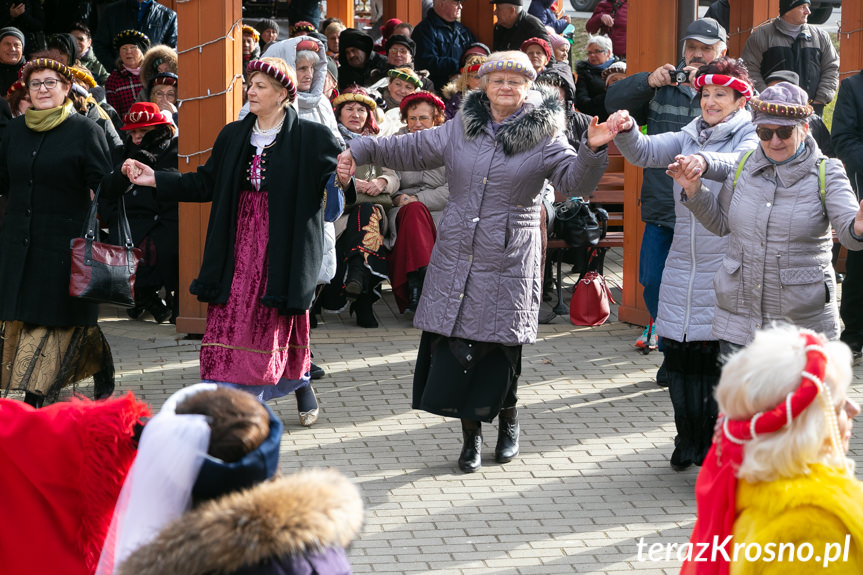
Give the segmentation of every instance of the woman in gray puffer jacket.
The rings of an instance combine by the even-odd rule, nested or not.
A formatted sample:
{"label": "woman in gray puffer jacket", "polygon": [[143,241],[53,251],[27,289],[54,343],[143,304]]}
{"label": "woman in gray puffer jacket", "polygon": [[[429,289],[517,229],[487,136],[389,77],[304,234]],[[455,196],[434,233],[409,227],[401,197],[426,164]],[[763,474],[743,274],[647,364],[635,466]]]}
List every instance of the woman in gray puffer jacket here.
{"label": "woman in gray puffer jacket", "polygon": [[494,53],[480,69],[481,88],[468,94],[460,111],[453,119],[436,128],[393,137],[356,139],[340,158],[339,173],[350,173],[356,163],[385,165],[398,170],[428,170],[445,165],[450,197],[442,215],[414,324],[423,331],[414,378],[413,407],[441,415],[461,418],[464,442],[458,466],[465,472],[474,472],[481,466],[481,421],[491,422],[500,412],[500,424],[495,459],[505,464],[518,454],[517,382],[520,371],[522,344],[535,342],[541,287],[540,194],[547,178],[562,192],[586,197],[596,186],[607,164],[607,153],[585,144],[577,153],[566,141],[563,111],[555,95],[530,91],[530,83],[536,76],[528,58],[521,52]]}
{"label": "woman in gray puffer jacket", "polygon": [[[662,339],[677,432],[671,466],[678,471],[702,462],[710,446],[717,412],[713,391],[719,379],[719,345],[712,333],[714,300],[713,276],[726,250],[726,240],[711,233],[683,206],[676,202],[674,237],[662,277],[656,331]],[[745,108],[752,91],[745,68],[733,59],[721,58],[700,68],[694,85],[699,89],[702,114],[679,131],[649,136],[642,135],[626,111],[619,111],[608,118],[607,127],[616,134],[615,143],[629,162],[642,167],[667,167],[679,155],[699,154],[712,164],[734,165],[739,152],[753,148],[758,144],[750,114]],[[722,184],[715,182],[708,185],[708,194],[716,196]],[[680,193],[680,187],[675,185],[674,194]]]}
{"label": "woman in gray puffer jacket", "polygon": [[684,186],[686,200],[679,204],[690,210],[709,231],[728,237],[728,245],[714,279],[717,300],[713,326],[713,336],[728,344],[727,351],[752,341],[756,331],[774,322],[787,322],[825,334],[830,340],[839,338],[839,319],[832,256],[831,223],[841,244],[852,250],[863,250],[863,216],[841,161],[824,157],[810,134],[807,119],[812,113],[805,91],[794,85],[783,82],[766,89],[752,102],[761,146],[734,166],[691,166],[707,168],[703,177],[724,180],[719,196],[701,193],[703,182],[690,166],[691,158],[683,158],[673,170],[676,181]]}

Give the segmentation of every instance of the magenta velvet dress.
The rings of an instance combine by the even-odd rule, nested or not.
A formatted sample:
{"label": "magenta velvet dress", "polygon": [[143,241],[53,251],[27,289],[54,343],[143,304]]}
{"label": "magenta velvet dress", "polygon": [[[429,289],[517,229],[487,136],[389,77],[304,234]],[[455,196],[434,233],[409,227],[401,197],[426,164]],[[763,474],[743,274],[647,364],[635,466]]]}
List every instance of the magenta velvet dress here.
{"label": "magenta velvet dress", "polygon": [[[230,384],[250,392],[265,400],[287,394],[308,383],[308,372],[310,368],[310,328],[308,311],[301,315],[286,316],[278,314],[276,309],[263,306],[260,299],[265,295],[268,272],[268,244],[269,216],[267,191],[261,189],[261,154],[266,154],[265,146],[259,147],[249,166],[249,177],[245,182],[249,189],[243,190],[240,195],[237,217],[234,253],[234,271],[229,298],[225,304],[211,304],[208,308],[205,333],[202,339],[200,358],[201,377],[206,381]],[[252,144],[260,144],[253,135]]]}

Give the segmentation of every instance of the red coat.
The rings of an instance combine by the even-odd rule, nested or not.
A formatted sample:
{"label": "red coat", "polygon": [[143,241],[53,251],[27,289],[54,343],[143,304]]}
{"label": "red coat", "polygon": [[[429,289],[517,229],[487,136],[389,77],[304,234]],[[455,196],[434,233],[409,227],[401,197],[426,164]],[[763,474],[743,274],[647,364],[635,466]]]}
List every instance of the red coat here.
{"label": "red coat", "polygon": [[[594,10],[593,14],[584,26],[589,34],[604,34],[609,36],[612,41],[614,55],[623,58],[626,56],[626,28],[628,4],[626,0],[601,0]],[[614,25],[610,29],[600,21],[602,14],[610,14],[614,19]]]}
{"label": "red coat", "polygon": [[0,514],[0,554],[3,574],[54,573],[68,575],[89,575],[94,572],[123,482],[136,454],[132,438],[135,423],[150,411],[130,393],[121,398],[98,402],[78,400],[50,405],[39,410],[16,400],[0,399],[0,475],[3,485],[3,502]]}

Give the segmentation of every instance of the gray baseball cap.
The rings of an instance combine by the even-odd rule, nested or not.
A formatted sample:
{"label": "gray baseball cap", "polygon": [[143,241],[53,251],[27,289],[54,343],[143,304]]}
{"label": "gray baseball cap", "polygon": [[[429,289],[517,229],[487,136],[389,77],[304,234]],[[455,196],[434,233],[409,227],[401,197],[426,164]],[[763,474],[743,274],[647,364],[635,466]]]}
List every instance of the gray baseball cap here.
{"label": "gray baseball cap", "polygon": [[686,27],[686,34],[682,40],[692,39],[705,44],[712,45],[720,41],[727,42],[727,31],[720,25],[718,21],[712,18],[702,18],[694,21]]}

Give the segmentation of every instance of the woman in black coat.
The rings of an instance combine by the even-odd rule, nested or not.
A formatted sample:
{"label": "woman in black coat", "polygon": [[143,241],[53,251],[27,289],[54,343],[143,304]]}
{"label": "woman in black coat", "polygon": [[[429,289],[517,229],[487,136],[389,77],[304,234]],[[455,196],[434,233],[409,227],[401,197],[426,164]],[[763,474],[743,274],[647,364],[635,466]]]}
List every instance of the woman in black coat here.
{"label": "woman in black coat", "polygon": [[[134,244],[144,253],[136,273],[135,306],[126,310],[131,319],[138,319],[146,312],[150,312],[158,324],[168,320],[175,322],[178,309],[179,265],[178,201],[165,196],[158,196],[154,187],[133,186],[117,166],[111,180],[111,189],[118,195],[128,191],[125,197],[125,205]],[[136,102],[124,117],[123,129],[127,135],[122,159],[133,158],[159,171],[177,172],[178,151],[174,125],[168,115],[151,102]],[[103,220],[114,221],[111,217],[117,202],[106,201],[100,210]],[[158,292],[164,287],[169,306],[164,303]]]}
{"label": "woman in black coat", "polygon": [[94,376],[96,397],[109,396],[113,388],[113,365],[110,349],[97,323],[98,305],[69,297],[70,265],[70,241],[81,234],[90,204],[90,191],[96,189],[103,176],[111,170],[110,152],[103,131],[92,121],[76,113],[68,97],[72,75],[67,67],[53,60],[37,59],[26,64],[22,75],[33,106],[25,114],[10,121],[0,145],[0,195],[8,196],[8,207],[0,233],[0,356],[3,362],[0,378],[3,388],[25,390],[27,402],[39,407],[45,399],[54,400],[63,386]]}
{"label": "woman in black coat", "polygon": [[267,401],[295,391],[300,424],[310,427],[319,417],[319,407],[309,379],[309,309],[312,304],[323,257],[324,221],[334,221],[341,213],[345,197],[334,181],[333,173],[341,146],[326,125],[300,120],[291,104],[297,95],[294,70],[278,57],[249,62],[249,115],[224,127],[217,137],[209,160],[194,173],[161,172],[133,159],[126,160],[121,169],[135,185],[155,187],[159,194],[178,201],[212,202],[201,270],[189,290],[209,305],[200,358],[202,380],[235,386]]}

